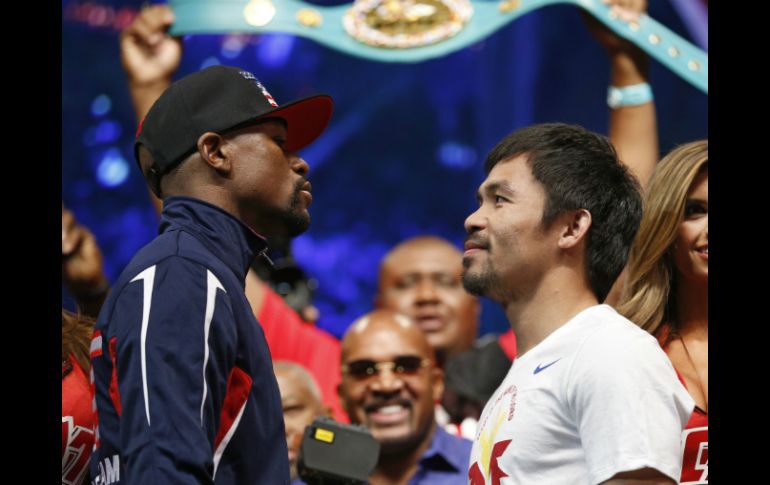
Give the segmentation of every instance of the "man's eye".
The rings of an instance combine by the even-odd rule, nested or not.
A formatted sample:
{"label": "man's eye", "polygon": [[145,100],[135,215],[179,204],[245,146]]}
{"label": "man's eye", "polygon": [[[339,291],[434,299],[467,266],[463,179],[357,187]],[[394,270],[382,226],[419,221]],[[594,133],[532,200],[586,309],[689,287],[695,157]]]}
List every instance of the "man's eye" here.
{"label": "man's eye", "polygon": [[416,282],[414,279],[408,278],[409,279],[404,279],[396,281],[396,287],[400,289],[404,289],[413,287],[414,286]]}
{"label": "man's eye", "polygon": [[286,413],[294,413],[302,411],[303,407],[304,406],[298,405],[291,405],[283,408],[283,412]]}
{"label": "man's eye", "polygon": [[459,280],[449,275],[443,275],[437,278],[437,282],[440,286],[445,287],[452,287],[459,286]]}

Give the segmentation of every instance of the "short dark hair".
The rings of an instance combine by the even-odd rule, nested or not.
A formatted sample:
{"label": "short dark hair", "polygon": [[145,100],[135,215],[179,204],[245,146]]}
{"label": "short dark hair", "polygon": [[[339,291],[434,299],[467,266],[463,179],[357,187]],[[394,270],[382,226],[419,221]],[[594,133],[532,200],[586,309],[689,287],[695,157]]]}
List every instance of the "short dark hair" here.
{"label": "short dark hair", "polygon": [[603,301],[625,265],[642,216],[642,197],[638,181],[618,159],[615,149],[605,137],[591,132],[580,126],[556,123],[534,125],[514,131],[502,140],[489,154],[484,165],[487,175],[497,163],[524,155],[535,179],[544,186],[547,198],[542,220],[544,227],[550,225],[558,215],[574,210],[585,209],[591,213],[592,223],[587,236],[586,264],[589,282],[599,301]]}

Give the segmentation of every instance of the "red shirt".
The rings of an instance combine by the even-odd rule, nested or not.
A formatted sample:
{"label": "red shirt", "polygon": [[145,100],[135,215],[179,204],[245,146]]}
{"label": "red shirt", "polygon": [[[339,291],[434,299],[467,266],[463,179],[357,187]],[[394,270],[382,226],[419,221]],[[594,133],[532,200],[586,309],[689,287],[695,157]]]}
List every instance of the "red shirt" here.
{"label": "red shirt", "polygon": [[[680,485],[708,484],[708,413],[696,406],[684,431],[682,437],[684,448]],[[669,346],[669,328],[666,324],[659,330],[657,337],[664,351],[668,354]],[[682,384],[687,387],[682,375],[675,369]]]}
{"label": "red shirt", "polygon": [[319,386],[324,403],[331,407],[334,419],[347,424],[350,420],[338,400],[337,387],[341,380],[340,368],[341,362],[341,344],[334,336],[302,320],[296,312],[288,306],[278,294],[266,285],[264,285],[265,294],[263,303],[257,319],[262,326],[273,360],[286,360],[298,363],[309,371]]}
{"label": "red shirt", "polygon": [[498,339],[499,344],[501,348],[508,358],[512,361],[514,360],[517,354],[517,342],[516,337],[512,329],[509,329],[508,331],[500,335]]}
{"label": "red shirt", "polygon": [[71,369],[62,380],[62,484],[81,484],[86,476],[93,447],[94,441],[95,414],[92,408],[92,397],[90,387],[89,378],[71,354],[69,358]]}

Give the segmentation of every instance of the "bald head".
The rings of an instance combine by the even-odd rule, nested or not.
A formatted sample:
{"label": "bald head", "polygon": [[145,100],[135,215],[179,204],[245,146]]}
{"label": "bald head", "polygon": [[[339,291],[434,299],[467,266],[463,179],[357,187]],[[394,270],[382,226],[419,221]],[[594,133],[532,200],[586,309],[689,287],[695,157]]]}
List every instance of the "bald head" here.
{"label": "bald head", "polygon": [[391,270],[393,266],[401,263],[403,258],[411,256],[414,253],[429,252],[444,253],[452,259],[459,259],[461,265],[462,253],[453,244],[446,240],[436,236],[424,235],[414,237],[403,241],[391,249],[383,258],[380,264],[379,283],[382,285],[383,272]]}
{"label": "bald head", "polygon": [[322,400],[320,389],[311,374],[303,367],[296,363],[288,361],[275,361],[273,365],[276,376],[290,376],[295,383],[294,387],[301,388],[311,396],[320,404]]}
{"label": "bald head", "polygon": [[434,352],[421,329],[409,318],[392,310],[380,309],[362,316],[350,326],[343,339],[341,352],[343,369],[341,382],[338,389],[341,401],[352,422],[366,426],[381,445],[381,453],[385,455],[396,455],[418,449],[429,442],[435,428],[434,405],[443,395],[443,372],[435,364]]}
{"label": "bald head", "polygon": [[434,351],[420,328],[407,316],[390,309],[377,309],[360,317],[352,323],[346,332],[342,340],[341,357],[344,363],[351,349],[356,349],[360,342],[375,340],[382,336],[396,335],[400,339],[411,342],[420,352],[420,356],[434,360],[435,356]]}
{"label": "bald head", "polygon": [[315,381],[306,369],[294,362],[276,361],[273,366],[279,388],[284,416],[285,437],[287,441],[288,455],[292,480],[297,477],[297,459],[301,441],[305,428],[313,422],[317,417],[330,415],[330,410],[322,403],[320,391]]}
{"label": "bald head", "polygon": [[394,310],[411,317],[426,335],[429,343],[436,351],[440,360],[454,356],[471,347],[477,335],[480,306],[478,300],[463,289],[461,281],[462,268],[462,253],[448,241],[434,236],[421,236],[404,241],[392,249],[381,261],[378,283],[377,307]]}

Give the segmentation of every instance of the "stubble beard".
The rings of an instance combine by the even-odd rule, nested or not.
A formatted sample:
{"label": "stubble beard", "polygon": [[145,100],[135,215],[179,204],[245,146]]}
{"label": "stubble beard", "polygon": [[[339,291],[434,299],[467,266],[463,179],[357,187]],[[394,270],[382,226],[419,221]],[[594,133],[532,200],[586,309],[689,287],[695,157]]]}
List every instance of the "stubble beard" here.
{"label": "stubble beard", "polygon": [[493,289],[499,287],[499,277],[493,269],[488,261],[485,261],[481,270],[474,271],[470,270],[470,262],[466,263],[467,259],[463,261],[462,284],[466,291],[476,296],[493,297],[491,293]]}
{"label": "stubble beard", "polygon": [[302,178],[295,183],[292,197],[286,209],[282,210],[277,214],[278,218],[282,221],[288,236],[293,237],[300,235],[308,229],[311,221],[309,215],[302,207],[302,201],[300,193],[306,181],[306,178]]}

